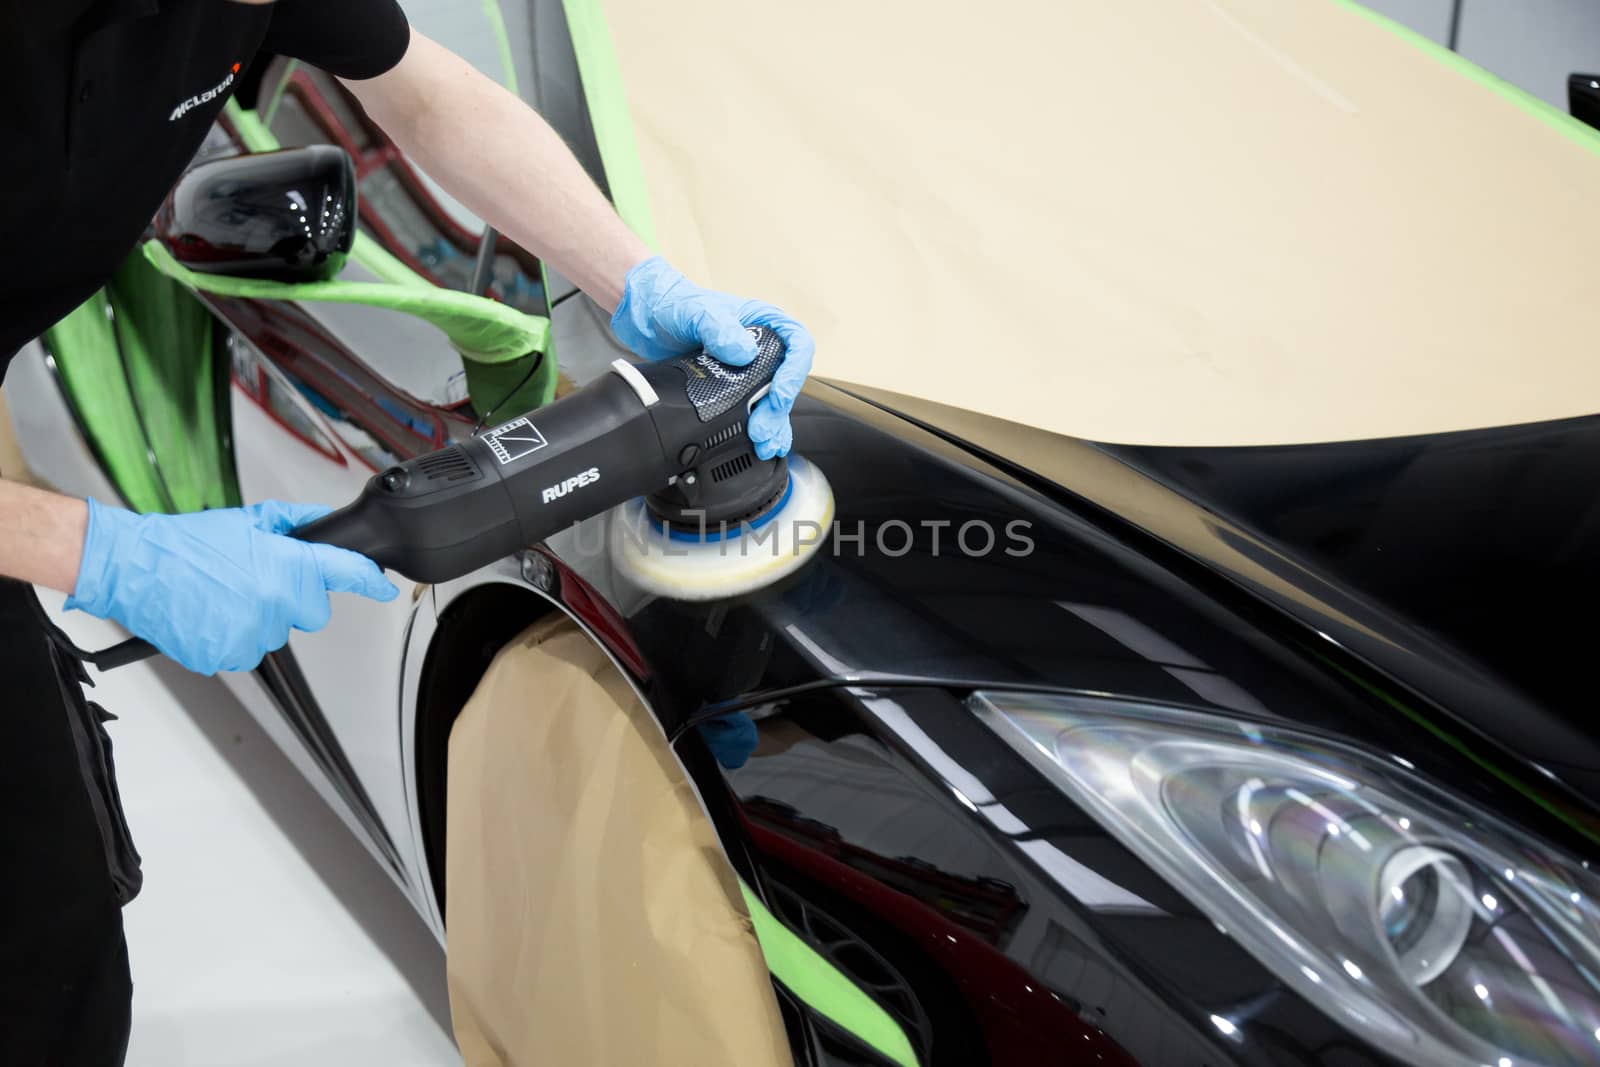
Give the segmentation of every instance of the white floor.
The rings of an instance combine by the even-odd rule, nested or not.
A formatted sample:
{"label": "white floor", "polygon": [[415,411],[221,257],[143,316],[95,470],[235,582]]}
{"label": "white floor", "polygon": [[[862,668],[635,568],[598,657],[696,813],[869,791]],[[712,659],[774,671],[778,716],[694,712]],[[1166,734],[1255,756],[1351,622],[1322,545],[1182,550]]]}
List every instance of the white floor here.
{"label": "white floor", "polygon": [[[134,977],[134,1022],[128,1062],[133,1067],[251,1067],[292,1063],[302,1067],[460,1064],[449,1030],[443,951],[382,871],[221,684],[157,659],[99,676],[91,696],[120,719],[111,728],[122,795],[145,871],[144,891],[124,910]],[[81,646],[100,647],[119,639],[114,627],[82,615],[55,613]],[[45,604],[58,609],[62,597],[44,591]]]}

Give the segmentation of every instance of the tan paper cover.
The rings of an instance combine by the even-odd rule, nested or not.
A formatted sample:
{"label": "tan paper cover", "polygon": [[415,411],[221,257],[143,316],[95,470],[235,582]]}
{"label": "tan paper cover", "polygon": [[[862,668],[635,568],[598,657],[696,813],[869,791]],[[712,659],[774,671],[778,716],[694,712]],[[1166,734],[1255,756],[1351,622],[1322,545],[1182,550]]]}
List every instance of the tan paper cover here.
{"label": "tan paper cover", "polygon": [[693,277],[782,305],[812,326],[818,341],[817,372],[1083,438],[1159,444],[1285,443],[1432,432],[1600,411],[1600,303],[1593,291],[1593,258],[1600,245],[1600,158],[1506,99],[1333,0],[904,0],[864,3],[854,0],[605,0],[661,251]]}
{"label": "tan paper cover", "polygon": [[788,1067],[792,1061],[765,964],[732,872],[689,784],[655,722],[602,651],[565,617],[536,625],[501,650],[453,728],[449,747],[447,876],[448,978],[455,1035],[467,1065],[724,1065]]}

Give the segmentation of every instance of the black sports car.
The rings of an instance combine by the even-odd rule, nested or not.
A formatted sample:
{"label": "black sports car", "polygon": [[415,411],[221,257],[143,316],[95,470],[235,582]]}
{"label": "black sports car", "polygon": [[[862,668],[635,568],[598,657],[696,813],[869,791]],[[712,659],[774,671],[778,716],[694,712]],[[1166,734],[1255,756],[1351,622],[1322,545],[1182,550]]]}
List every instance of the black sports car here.
{"label": "black sports car", "polygon": [[[1438,308],[1385,306],[1381,288],[1416,272],[1418,300],[1451,285],[1463,245],[1422,248],[1430,193],[1384,174],[1470,146],[1485,130],[1377,106],[1393,80],[1547,148],[1566,168],[1548,179],[1488,177],[1565,197],[1598,173],[1585,132],[1552,133],[1492,90],[1384,33],[1349,5],[1046,5],[1033,13],[1061,48],[1151,48],[1151,62],[1216,57],[1161,91],[1171,138],[1144,146],[1171,165],[1197,137],[1228,174],[1185,167],[1168,200],[1146,201],[1152,171],[1130,164],[1093,205],[1032,210],[1046,222],[1076,211],[1055,284],[1100,316],[1057,345],[1050,308],[1005,309],[991,286],[1010,222],[917,193],[961,170],[998,182],[1089,181],[1029,162],[1064,147],[1136,151],[1101,123],[1016,153],[885,159],[847,136],[791,163],[866,197],[804,251],[792,228],[755,251],[736,226],[756,209],[673,152],[661,92],[709,92],[700,81],[630,83],[645,167],[618,134],[617,59],[627,82],[654,16],[618,0],[616,56],[584,3],[511,5],[516,68],[631,223],[649,225],[648,175],[658,231],[720,270],[791,278],[795,312],[820,293],[821,374],[795,408],[796,447],[832,483],[836,515],[814,560],[783,581],[743,596],[695,604],[641,594],[613,564],[601,516],[469,576],[342,612],[230,685],[355,829],[443,939],[448,744],[453,724],[498,650],[542,616],[567,614],[627,677],[665,733],[751,903],[794,1063],[820,1064],[1573,1067],[1600,1059],[1600,740],[1587,687],[1588,609],[1600,584],[1600,418],[1571,416],[1597,407],[1588,355],[1512,381],[1498,332],[1520,317],[1543,346],[1592,322],[1595,306],[1529,286],[1491,314],[1466,297],[1413,377],[1391,366]],[[60,485],[165,510],[283,497],[345,501],[372,473],[474,433],[490,408],[441,335],[429,291],[470,289],[479,232],[381,137],[332,78],[282,62],[260,70],[214,134],[210,155],[330,142],[354,159],[363,228],[336,304],[196,290],[163,275],[159,248],[132,260],[111,290],[17,361],[9,390],[31,464]],[[536,381],[536,401],[604,374],[617,351],[596,308],[522,250],[501,245],[471,317],[531,339],[501,381]],[[887,291],[970,282],[973,306],[895,306],[886,330],[804,257],[838,256],[837,270],[895,270],[922,253]],[[943,91],[942,67],[894,82],[841,44],[834,80],[861,93],[858,130],[908,138],[893,93]],[[769,152],[806,141],[808,97],[759,62],[717,107],[772,106]],[[1181,409],[1190,420],[1160,444],[1094,444],[1118,404],[1142,431]],[[1505,380],[1510,425],[1441,408]],[[1334,236],[1353,227],[1373,258],[1371,288]],[[1135,383],[1139,357],[1173,347],[1172,376]],[[1300,391],[1274,378],[1294,350],[1318,370]],[[1316,177],[1345,166],[1369,183],[1338,197]],[[1374,431],[1325,445],[1340,408]],[[775,198],[804,216],[821,179],[803,195],[775,180]],[[1258,113],[1229,107],[1269,82],[1282,92]],[[1058,402],[1087,428],[1078,437],[1041,415]],[[1095,220],[1120,214],[1127,242],[1098,241]],[[1460,381],[1428,362],[1442,350],[1460,359]],[[798,935],[798,952],[775,952],[774,928]],[[940,320],[976,306],[990,327]],[[958,29],[929,27],[924,59]],[[1208,227],[1227,224],[1238,241],[1229,256]],[[1279,224],[1299,211],[1317,245]],[[1184,395],[1213,372],[1222,388]]]}

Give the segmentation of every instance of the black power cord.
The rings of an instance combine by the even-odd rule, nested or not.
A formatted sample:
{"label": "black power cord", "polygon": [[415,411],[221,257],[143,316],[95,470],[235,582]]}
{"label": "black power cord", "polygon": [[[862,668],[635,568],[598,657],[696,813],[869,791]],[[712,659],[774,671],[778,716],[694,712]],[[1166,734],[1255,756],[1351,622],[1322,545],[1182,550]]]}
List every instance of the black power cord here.
{"label": "black power cord", "polygon": [[[499,235],[493,227],[486,226],[480,239],[469,289],[473,295],[486,295],[493,280],[493,269]],[[474,437],[483,430],[492,415],[521,390],[539,370],[545,357],[544,352],[538,352],[535,359],[521,379],[499,400],[481,413],[472,431]],[[558,306],[560,300],[550,306]]]}
{"label": "black power cord", "polygon": [[481,413],[472,431],[474,437],[482,431],[493,413],[505,404],[525,386],[539,370],[545,358],[545,352],[536,352],[534,360],[526,372],[512,388],[494,404]]}
{"label": "black power cord", "polygon": [[[86,650],[77,645],[49,616],[38,597],[36,590],[30,589],[28,600],[41,628],[51,641],[63,653],[102,672],[142,658],[146,655],[144,643],[136,638],[131,638],[98,651]],[[85,673],[79,678],[85,685],[94,686],[93,678]]]}

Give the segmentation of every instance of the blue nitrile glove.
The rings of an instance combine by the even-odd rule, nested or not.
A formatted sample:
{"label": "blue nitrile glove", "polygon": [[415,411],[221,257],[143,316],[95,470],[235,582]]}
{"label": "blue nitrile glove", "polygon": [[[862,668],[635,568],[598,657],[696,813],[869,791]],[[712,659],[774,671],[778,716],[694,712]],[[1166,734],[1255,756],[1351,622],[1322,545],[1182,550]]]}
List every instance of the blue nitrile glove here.
{"label": "blue nitrile glove", "polygon": [[759,458],[766,459],[787,454],[793,439],[788,414],[811,368],[815,347],[811,335],[801,324],[770,304],[703,289],[690,282],[658,255],[635,265],[626,276],[623,296],[610,322],[615,335],[632,353],[654,362],[704,349],[717,359],[732,366],[746,366],[756,355],[756,345],[746,326],[764,325],[778,334],[788,348],[769,391],[750,416],[748,432]]}
{"label": "blue nitrile glove", "polygon": [[740,712],[708,720],[699,724],[698,729],[707,746],[721,767],[732,770],[742,767],[753,753],[759,741],[758,730],[754,722],[747,714]]}
{"label": "blue nitrile glove", "polygon": [[190,670],[203,674],[255,668],[265,654],[285,645],[291,628],[315,632],[330,620],[329,591],[355,592],[385,602],[399,593],[371,560],[343,548],[299,541],[282,535],[329,512],[329,508],[270,501],[240,509],[221,509],[181,515],[140,514],[91,502],[79,576],[65,607],[114,620]]}

